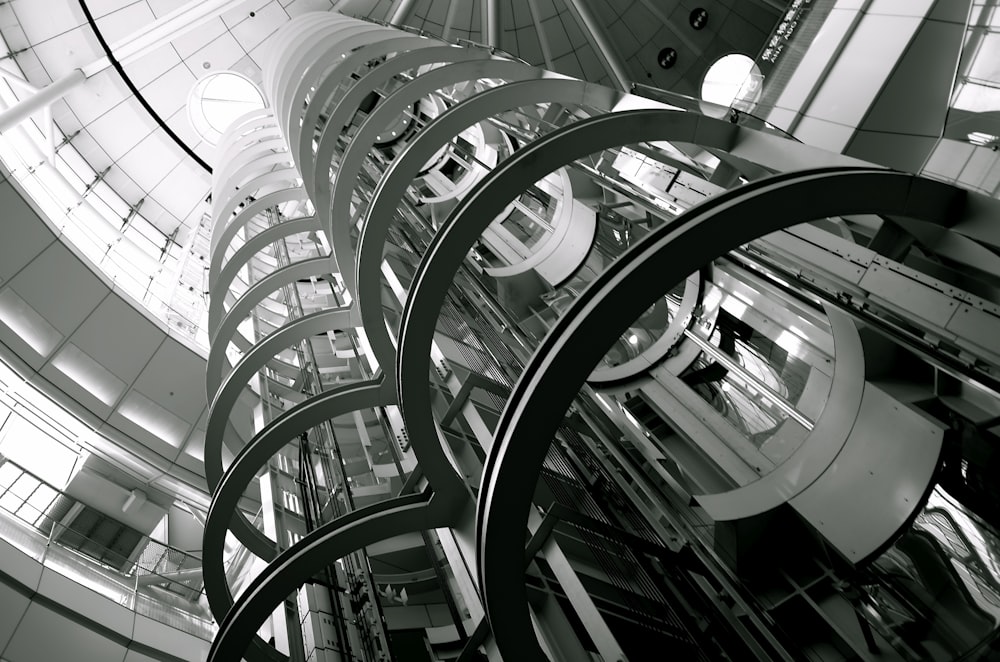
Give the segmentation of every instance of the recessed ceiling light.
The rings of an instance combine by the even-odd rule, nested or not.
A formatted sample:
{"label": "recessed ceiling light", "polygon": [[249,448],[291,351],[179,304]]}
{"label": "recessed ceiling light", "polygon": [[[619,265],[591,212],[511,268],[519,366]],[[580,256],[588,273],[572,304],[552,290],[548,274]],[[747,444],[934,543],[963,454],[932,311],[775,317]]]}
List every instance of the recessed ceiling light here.
{"label": "recessed ceiling light", "polygon": [[673,67],[676,62],[678,55],[676,49],[667,47],[663,49],[658,53],[657,60],[660,67],[666,69]]}

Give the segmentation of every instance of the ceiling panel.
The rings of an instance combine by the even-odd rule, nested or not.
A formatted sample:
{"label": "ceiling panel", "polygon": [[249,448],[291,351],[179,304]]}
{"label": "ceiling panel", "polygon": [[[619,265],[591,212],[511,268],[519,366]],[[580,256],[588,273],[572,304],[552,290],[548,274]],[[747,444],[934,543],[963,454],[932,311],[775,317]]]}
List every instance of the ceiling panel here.
{"label": "ceiling panel", "polygon": [[204,471],[204,447],[206,430],[202,428],[195,428],[191,433],[183,448],[183,453],[178,457],[178,461],[191,470],[202,472]]}
{"label": "ceiling panel", "polygon": [[276,2],[271,2],[257,9],[254,17],[248,17],[245,11],[242,15],[243,19],[234,25],[230,23],[230,31],[245,51],[249,52],[277,30],[284,22],[288,20],[288,16],[284,9]]}
{"label": "ceiling panel", "polygon": [[[178,218],[163,207],[158,199],[154,198],[147,191],[146,197],[141,210],[144,218],[166,235],[170,235],[180,222]],[[189,164],[181,163],[176,167],[181,168],[190,167]]]}
{"label": "ceiling panel", "polygon": [[8,32],[12,33],[14,32],[18,33],[19,42],[16,46],[8,40],[8,45],[12,46],[16,48],[21,48],[21,44],[27,43],[23,31],[20,27],[17,17],[13,11],[12,3],[6,3],[0,6],[0,29],[4,30],[5,36]]}
{"label": "ceiling panel", "polygon": [[179,109],[186,105],[189,92],[196,80],[195,76],[184,64],[178,64],[158,77],[143,88],[141,92],[145,99],[165,117],[171,116]]}
{"label": "ceiling panel", "polygon": [[195,53],[223,35],[227,32],[226,26],[221,19],[217,18],[207,22],[200,26],[175,39],[171,42],[179,55],[184,59],[188,59]]}
{"label": "ceiling panel", "polygon": [[96,19],[97,26],[109,44],[114,44],[136,32],[136,27],[150,23],[155,19],[148,5],[144,2],[133,2],[123,6],[115,11]]}
{"label": "ceiling panel", "polygon": [[[159,402],[134,389],[126,394],[112,418],[112,422],[119,417],[123,417],[157,439],[166,442],[175,449],[179,449],[192,427],[191,423],[171,413]],[[170,453],[161,451],[164,456],[172,458],[176,456],[176,452]]]}
{"label": "ceiling panel", "polygon": [[[33,49],[29,49],[18,53],[16,59],[18,66],[24,75],[24,79],[37,86],[42,86],[48,84],[51,80],[47,72],[41,64]],[[26,43],[25,48],[29,47]]]}
{"label": "ceiling panel", "polygon": [[52,244],[10,281],[9,286],[42,315],[51,324],[64,335],[71,333],[94,309],[109,292],[108,287],[86,266],[80,261],[60,241]]}
{"label": "ceiling panel", "polygon": [[134,383],[135,388],[171,412],[187,421],[195,421],[202,413],[206,406],[205,384],[203,372],[205,361],[190,350],[171,339],[162,344]]}
{"label": "ceiling panel", "polygon": [[160,660],[156,658],[150,657],[140,652],[128,648],[124,661],[125,662],[160,662]]}
{"label": "ceiling panel", "polygon": [[554,15],[550,18],[543,20],[541,25],[544,36],[547,40],[549,45],[551,56],[555,59],[564,56],[572,49],[567,32],[563,27],[563,18]]}
{"label": "ceiling panel", "polygon": [[110,412],[110,408],[121,398],[127,387],[124,382],[81,350],[71,342],[66,342],[50,360],[45,376],[51,379],[60,379],[54,372],[71,380],[73,384],[87,392],[90,397],[95,398],[101,403],[104,417]]}
{"label": "ceiling panel", "polygon": [[4,209],[3,228],[5,236],[16,237],[17,241],[0,241],[0,283],[10,278],[54,241],[55,237],[32,209],[20,196],[9,182],[3,181],[0,185],[0,209]]}
{"label": "ceiling panel", "polygon": [[54,350],[63,339],[62,335],[27,303],[11,289],[0,289],[0,342],[8,346],[16,357],[36,369],[43,363],[45,358]]}
{"label": "ceiling panel", "polygon": [[[117,632],[128,632],[133,623],[134,613],[126,607],[112,602],[72,578],[66,577],[47,567],[43,572],[37,591],[41,594],[59,599],[60,605],[77,613],[84,614],[105,627]],[[95,609],[95,601],[107,600],[107,604],[101,604],[101,609]]]}
{"label": "ceiling panel", "polygon": [[328,11],[332,6],[331,0],[293,0],[293,2],[284,5],[286,11],[291,18],[307,12],[314,11]]}
{"label": "ceiling panel", "polygon": [[185,218],[195,206],[204,201],[211,189],[211,181],[208,174],[190,167],[186,162],[169,173],[151,193],[164,208],[178,219]]}
{"label": "ceiling panel", "polygon": [[[134,440],[146,450],[158,456],[156,464],[162,467],[172,464],[179,451],[175,446],[148,430],[146,426],[138,423],[123,415],[118,411],[114,411],[108,418],[108,424]],[[134,410],[129,413],[135,415]],[[134,392],[130,391],[129,396]]]}
{"label": "ceiling panel", "polygon": [[[80,154],[86,161],[90,165],[97,171],[102,171],[113,164],[112,160],[98,142],[87,131],[81,131],[73,138],[73,145]],[[63,123],[56,120],[59,127],[65,131],[71,132]],[[67,114],[72,116],[72,112]]]}
{"label": "ceiling panel", "polygon": [[119,104],[91,122],[87,127],[88,132],[99,142],[110,157],[117,160],[126,153],[146,136],[150,134],[156,126],[153,120],[133,101],[127,101]]}
{"label": "ceiling panel", "polygon": [[[179,110],[165,120],[168,125],[187,145],[192,146],[202,141],[201,136],[197,134],[190,121],[187,109],[186,107]],[[192,167],[198,167],[192,163]]]}
{"label": "ceiling panel", "polygon": [[86,23],[86,20],[78,3],[74,2],[18,2],[12,4],[15,13],[22,28],[30,43],[38,44]]}
{"label": "ceiling panel", "polygon": [[162,129],[158,128],[147,136],[117,161],[120,168],[129,174],[134,182],[147,191],[156,187],[169,171],[173,169],[185,158],[173,140],[168,137]]}
{"label": "ceiling panel", "polygon": [[68,105],[83,125],[87,125],[124,100],[129,94],[125,85],[113,69],[108,69],[88,79],[83,85],[68,92],[64,99]]}
{"label": "ceiling panel", "polygon": [[95,311],[74,334],[71,339],[82,350],[127,383],[131,384],[166,337],[163,332],[117,295],[105,299]]}
{"label": "ceiling panel", "polygon": [[[42,660],[99,660],[103,662],[121,662],[125,656],[125,648],[80,624],[76,623],[33,601],[26,611],[4,652],[4,658],[10,662],[38,662]],[[99,609],[99,602],[93,606]]]}
{"label": "ceiling panel", "polygon": [[[228,69],[246,54],[232,35],[227,31],[192,54],[188,61],[192,71],[219,69]],[[209,66],[205,67],[206,62]]]}
{"label": "ceiling panel", "polygon": [[133,82],[140,90],[162,74],[181,62],[181,58],[170,44],[166,44],[133,61],[129,62],[125,67],[126,71]]}
{"label": "ceiling panel", "polygon": [[45,380],[70,398],[87,412],[101,420],[106,418],[113,412],[113,406],[107,404],[94,394],[94,386],[84,387],[78,380],[71,377],[56,367],[50,359],[39,369],[39,373]]}
{"label": "ceiling panel", "polygon": [[77,68],[83,67],[94,60],[93,53],[97,46],[97,40],[89,26],[84,26],[61,34],[45,42],[33,46],[33,50],[52,80],[63,77]]}
{"label": "ceiling panel", "polygon": [[195,145],[193,149],[198,156],[208,164],[213,164],[216,157],[216,150],[214,146],[204,140]]}
{"label": "ceiling panel", "polygon": [[124,7],[133,4],[145,4],[138,0],[87,0],[87,4],[90,11],[95,18],[99,18]]}
{"label": "ceiling panel", "polygon": [[105,182],[110,186],[125,200],[133,204],[137,202],[146,195],[145,191],[137,185],[135,181],[120,167],[116,165],[111,168],[105,176]]}
{"label": "ceiling panel", "polygon": [[5,584],[0,582],[0,652],[4,649],[17,627],[30,602],[28,598]]}
{"label": "ceiling panel", "polygon": [[161,17],[177,8],[178,4],[178,0],[146,0],[146,2],[150,7],[157,18]]}

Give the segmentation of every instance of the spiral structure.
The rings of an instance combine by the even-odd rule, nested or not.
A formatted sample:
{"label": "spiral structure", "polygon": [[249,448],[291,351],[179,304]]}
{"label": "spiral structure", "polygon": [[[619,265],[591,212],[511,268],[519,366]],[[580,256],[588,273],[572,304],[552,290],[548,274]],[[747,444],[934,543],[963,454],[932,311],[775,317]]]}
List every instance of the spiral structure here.
{"label": "spiral structure", "polygon": [[[634,414],[635,394],[661,393],[662,416],[674,430],[655,471],[670,473],[707,521],[732,522],[791,511],[849,563],[861,565],[878,554],[917,516],[940,464],[941,433],[906,415],[894,434],[874,429],[866,412],[890,399],[867,381],[857,321],[831,287],[794,300],[781,293],[765,327],[795,312],[815,338],[801,353],[802,382],[791,389],[736,351],[752,336],[753,312],[738,314],[740,292],[779,292],[781,280],[756,246],[799,224],[866,214],[913,219],[946,229],[981,211],[960,190],[795,143],[707,108],[671,106],[545,71],[474,44],[456,45],[326,12],[294,18],[276,34],[263,86],[270,108],[242,117],[225,134],[213,183],[213,214],[206,473],[214,495],[203,542],[206,590],[220,627],[209,660],[390,660],[395,617],[419,596],[451,615],[435,641],[461,659],[547,660],[593,651],[608,661],[629,657],[624,626],[594,586],[628,558],[636,563],[616,585],[642,634],[689,660],[727,649],[789,660],[787,640],[766,616],[725,620],[747,602],[711,545],[678,543],[686,524],[624,474],[649,442],[614,427]],[[427,566],[387,572],[406,539],[425,545]],[[832,504],[856,513],[853,530],[837,529],[825,516]],[[581,571],[568,558],[577,539],[598,571]],[[730,624],[733,640],[698,629],[698,618]],[[264,508],[257,522],[240,502],[258,488]],[[557,627],[577,631],[581,644],[558,651]],[[255,559],[235,574],[232,550],[243,546]],[[748,417],[745,400],[769,427]],[[268,622],[273,642],[257,636]],[[728,604],[705,596],[728,592]]]}

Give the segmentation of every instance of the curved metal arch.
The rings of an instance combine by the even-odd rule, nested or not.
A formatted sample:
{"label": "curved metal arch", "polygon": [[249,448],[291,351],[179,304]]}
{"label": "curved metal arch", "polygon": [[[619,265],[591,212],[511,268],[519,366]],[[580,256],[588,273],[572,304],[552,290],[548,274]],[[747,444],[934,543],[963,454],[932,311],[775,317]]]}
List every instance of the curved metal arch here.
{"label": "curved metal arch", "polygon": [[[265,107],[248,112],[240,116],[223,132],[218,142],[222,151],[218,155],[224,165],[236,150],[232,148],[234,142],[245,139],[257,133],[271,129],[275,134],[280,135],[272,112],[270,108]],[[213,171],[212,178],[213,187],[222,179],[224,169]]]}
{"label": "curved metal arch", "polygon": [[[329,105],[338,87],[356,70],[369,61],[402,50],[427,48],[434,43],[426,39],[391,29],[376,41],[365,43],[354,50],[346,49],[343,56],[330,64],[331,60],[328,56],[321,56],[317,63],[322,62],[324,67],[317,76],[309,69],[294,97],[300,99],[305,111],[297,119],[294,114],[288,118],[289,149],[295,156],[305,181],[312,173],[304,169],[305,164],[311,161],[311,150],[305,155],[298,148],[303,142],[311,148],[313,131],[319,121],[322,110]],[[312,93],[307,105],[305,97],[309,91],[306,82],[311,80]]]}
{"label": "curved metal arch", "polygon": [[676,345],[684,339],[683,332],[692,325],[694,308],[700,303],[704,293],[701,274],[695,273],[690,275],[686,281],[681,303],[676,314],[659,338],[637,356],[617,366],[595,368],[588,378],[588,383],[598,388],[620,382],[634,379],[644,375],[646,371],[662,359]]}
{"label": "curved metal arch", "polygon": [[388,31],[387,29],[375,24],[361,22],[341,15],[336,22],[314,23],[299,31],[293,44],[282,54],[279,71],[270,88],[271,95],[270,99],[276,110],[276,115],[280,118],[279,125],[287,139],[285,120],[291,115],[294,104],[292,97],[296,87],[317,63],[313,55],[319,48],[321,53],[325,43],[331,51],[335,51],[341,48],[341,44],[349,41],[356,46],[366,41],[365,37]]}
{"label": "curved metal arch", "polygon": [[[348,514],[321,527],[272,560],[270,565],[247,588],[235,604],[226,578],[223,555],[226,533],[227,516],[237,511],[239,498],[262,464],[296,436],[336,416],[357,410],[394,403],[394,386],[380,375],[373,380],[344,386],[316,395],[275,419],[256,435],[238,455],[222,478],[214,495],[205,525],[204,554],[208,562],[204,567],[205,586],[211,609],[220,623],[235,619],[240,635],[223,635],[221,629],[212,646],[245,647],[248,640],[254,645],[242,655],[251,662],[287,659],[254,635],[271,607],[256,625],[251,625],[263,604],[277,604],[333,558],[339,558],[365,545],[396,535],[426,528],[450,525],[463,502],[437,500],[437,504],[427,504],[429,492],[399,497]],[[393,513],[400,504],[435,506],[425,511],[407,510],[407,519],[424,512],[407,530],[393,531]],[[220,660],[239,659],[224,651],[217,654]],[[292,565],[283,572],[275,572],[283,563],[286,558]],[[250,593],[256,587],[260,589],[251,600]],[[220,642],[224,637],[232,637],[228,643]],[[359,532],[365,542],[358,542]]]}
{"label": "curved metal arch", "polygon": [[[317,312],[299,319],[273,333],[257,345],[239,361],[227,378],[213,400],[206,426],[204,460],[206,479],[211,491],[215,491],[223,473],[222,453],[223,433],[231,411],[249,379],[279,351],[295,343],[318,333],[341,326],[342,317],[349,317],[349,312],[342,309],[332,309]],[[235,514],[231,524],[233,532],[242,543],[256,555],[266,560],[272,555],[274,542],[255,527],[240,513]]]}
{"label": "curved metal arch", "polygon": [[[331,195],[328,167],[317,169],[315,164],[328,164],[332,161],[340,132],[354,114],[363,98],[396,75],[426,64],[455,63],[462,61],[487,59],[491,55],[485,51],[459,48],[443,45],[437,45],[427,49],[415,50],[400,54],[370,72],[354,85],[337,105],[323,129],[317,147],[314,158],[303,157],[310,170],[309,176],[303,171],[305,185],[317,209],[329,210]],[[311,144],[306,146],[311,151]]]}
{"label": "curved metal arch", "polygon": [[335,32],[330,31],[329,36],[314,46],[318,50],[311,50],[306,56],[307,60],[302,76],[296,82],[289,81],[288,86],[282,91],[288,104],[280,106],[282,125],[290,151],[297,143],[299,131],[305,110],[311,105],[312,98],[306,98],[322,79],[328,69],[337,69],[358,51],[362,51],[385,38],[400,34],[395,30],[360,21],[356,21]]}
{"label": "curved metal arch", "polygon": [[211,338],[211,347],[206,367],[206,382],[210,395],[215,392],[222,377],[223,364],[225,359],[226,344],[235,337],[239,324],[252,312],[255,307],[280,288],[302,278],[328,273],[329,262],[326,257],[317,257],[297,262],[276,270],[250,287],[224,315]]}
{"label": "curved metal arch", "polygon": [[[225,163],[214,171],[212,184],[213,194],[222,197],[234,194],[235,190],[225,191],[223,184],[228,182],[236,171],[246,166],[248,155],[252,160],[268,153],[266,147],[269,142],[278,150],[284,151],[284,145],[279,143],[281,137],[273,117],[269,115],[260,119],[261,123],[251,130],[237,137],[232,137],[220,157],[225,159]],[[260,145],[265,145],[263,149],[259,148]]]}
{"label": "curved metal arch", "polygon": [[[352,19],[339,13],[325,12],[308,12],[289,21],[278,30],[271,41],[270,57],[263,68],[262,79],[264,89],[269,95],[273,107],[278,108],[276,93],[283,79],[290,78],[293,66],[302,64],[302,57],[298,50],[312,38],[321,38],[328,35],[326,31],[345,25]],[[301,77],[301,71],[297,74]]]}
{"label": "curved metal arch", "polygon": [[[254,236],[242,245],[232,256],[218,275],[216,283],[211,287],[221,292],[228,292],[233,280],[252,257],[278,240],[297,234],[318,231],[319,227],[317,220],[313,216],[283,222],[277,225],[270,227]],[[209,334],[214,333],[212,321],[212,311],[210,311]],[[217,309],[215,313],[217,322],[221,311]],[[221,301],[222,297],[216,297]]]}
{"label": "curved metal arch", "polygon": [[[298,174],[293,167],[288,167],[263,173],[243,183],[243,191],[251,193],[258,192],[266,186],[273,185],[275,189],[267,193],[298,186]],[[213,228],[219,228],[223,223],[222,232],[233,220],[233,215],[242,200],[237,196],[232,195],[235,191],[230,191],[226,200],[218,210],[213,207]],[[210,246],[213,252],[216,247],[214,241]],[[213,241],[216,235],[213,231]]]}
{"label": "curved metal arch", "polygon": [[275,76],[281,63],[284,51],[288,48],[302,30],[321,21],[343,20],[345,17],[337,12],[324,12],[312,11],[293,17],[278,29],[271,38],[270,43],[269,58],[262,64],[262,88],[266,93],[270,90]]}
{"label": "curved metal arch", "polygon": [[212,237],[214,241],[210,246],[209,289],[214,290],[220,271],[225,265],[225,253],[238,231],[248,223],[257,215],[269,207],[294,200],[305,200],[305,192],[298,188],[286,188],[266,194],[248,205],[236,215],[228,225],[217,233],[213,232]]}
{"label": "curved metal arch", "polygon": [[224,473],[219,472],[205,526],[203,541],[203,553],[208,562],[205,567],[206,590],[214,616],[219,620],[232,605],[232,596],[225,573],[223,561],[226,532],[231,529],[238,537],[240,529],[250,526],[255,533],[251,533],[253,548],[244,541],[254,554],[269,562],[277,555],[275,543],[250,524],[238,509],[238,503],[244,491],[262,466],[277,452],[300,434],[336,416],[358,410],[392,403],[393,395],[391,384],[384,386],[384,380],[377,379],[338,387],[311,397],[292,410],[285,412],[273,420],[255,435],[239,453]]}
{"label": "curved metal arch", "polygon": [[352,17],[332,12],[313,12],[313,18],[294,30],[286,30],[285,34],[275,40],[274,57],[270,63],[275,66],[268,67],[270,75],[266,80],[273,106],[278,110],[278,115],[284,117],[288,113],[291,103],[290,94],[294,91],[294,87],[316,63],[317,48],[322,48],[324,43],[335,49],[338,41],[354,36],[359,28],[364,28],[366,32],[385,31],[385,27],[369,22],[361,22]]}
{"label": "curved metal arch", "polygon": [[241,159],[245,158],[248,152],[252,154],[257,151],[264,152],[270,147],[280,149],[284,148],[281,135],[271,116],[267,116],[269,123],[261,123],[253,129],[226,143],[225,151],[220,155],[225,161],[225,165],[216,170],[213,177],[213,188],[226,179],[229,173],[242,164]]}
{"label": "curved metal arch", "polygon": [[236,154],[227,163],[227,169],[221,173],[220,183],[213,186],[213,190],[222,193],[230,191],[229,195],[234,195],[241,179],[261,168],[267,166],[281,166],[286,162],[291,164],[291,159],[283,140],[280,136],[271,136],[265,139],[255,142],[251,140]]}
{"label": "curved metal arch", "polygon": [[400,497],[366,507],[319,527],[280,555],[252,581],[223,619],[208,655],[208,662],[228,662],[246,655],[247,642],[288,593],[305,583],[320,568],[361,548],[387,538],[403,534],[454,525],[456,518],[450,505],[439,496],[424,492]]}
{"label": "curved metal arch", "polygon": [[[575,243],[579,248],[571,267],[564,268],[564,272],[573,273],[577,271],[592,249],[597,239],[597,231],[599,220],[596,213],[588,213],[584,219],[574,217],[573,211],[574,205],[573,187],[569,176],[565,169],[557,171],[562,187],[558,210],[550,221],[553,226],[553,232],[548,232],[539,242],[531,247],[531,253],[520,261],[506,266],[490,267],[485,270],[491,277],[500,278],[517,275],[544,264],[555,255],[571,255]],[[575,239],[586,235],[587,240],[578,244],[574,241],[567,242],[568,238]],[[557,287],[570,278],[566,276],[555,283]]]}
{"label": "curved metal arch", "polygon": [[[463,50],[450,46],[442,46],[424,38],[411,36],[407,38],[393,38],[379,44],[399,50],[395,56],[368,72],[357,81],[335,102],[321,131],[316,153],[313,152],[313,132],[300,136],[297,144],[290,144],[290,149],[297,153],[297,159],[305,186],[314,201],[315,194],[316,163],[324,162],[319,148],[328,129],[338,133],[357,109],[363,99],[400,73],[431,62],[453,61],[443,56],[448,52],[454,53]],[[329,76],[319,86],[303,120],[303,125],[317,128],[323,111],[329,109],[336,88],[343,81],[335,76]],[[327,164],[332,157],[333,143],[330,143],[331,153],[325,156]]]}
{"label": "curved metal arch", "polygon": [[[571,401],[600,356],[661,291],[642,291],[650,282],[678,282],[710,259],[753,238],[812,217],[867,212],[933,217],[938,212],[950,213],[962,193],[946,185],[878,169],[829,170],[776,177],[716,196],[657,230],[604,272],[542,341],[504,411],[485,467],[478,522],[479,575],[492,627],[505,658],[545,661],[529,620],[523,578],[523,539],[534,483],[549,444],[538,440],[551,440]],[[416,277],[404,318],[400,357],[408,355],[413,312],[418,309],[422,318],[439,309],[442,296],[441,276],[450,279],[454,263],[513,195],[554,169],[594,151],[645,140],[679,140],[684,133],[696,136],[691,142],[711,145],[718,121],[665,111],[632,111],[585,120],[533,142],[506,161],[461,203],[435,238]]]}
{"label": "curved metal arch", "polygon": [[252,194],[261,186],[255,183],[258,179],[287,171],[296,172],[289,151],[280,152],[268,152],[263,155],[251,153],[245,162],[241,163],[239,168],[234,170],[226,180],[215,190],[238,204],[241,196],[236,195],[237,189],[242,193]]}
{"label": "curved metal arch", "polygon": [[[280,351],[296,341],[288,339],[294,335],[294,330],[322,315],[336,315],[336,319],[329,319],[330,323],[336,325],[313,330],[313,333],[319,333],[330,328],[341,328],[353,326],[353,312],[350,307],[343,307],[318,311],[292,321],[256,343],[236,364],[225,377],[214,376],[209,383],[210,388],[215,387],[209,393],[212,408],[226,406],[226,413],[212,411],[209,415],[206,436],[211,432],[218,432],[224,429],[224,423],[250,376],[269,362]],[[258,357],[263,351],[262,347],[277,348],[261,362],[255,359],[253,364],[247,361],[250,356]],[[206,459],[206,474],[210,487],[214,487],[214,483],[209,474],[208,462]],[[244,377],[243,382],[235,383],[241,373]],[[287,339],[289,344],[279,344]],[[206,440],[206,455],[208,446]]]}
{"label": "curved metal arch", "polygon": [[[428,358],[438,314],[423,315],[421,338],[427,338],[425,361],[420,369],[414,360],[404,360],[402,351],[396,353],[389,335],[381,307],[365,303],[380,303],[381,274],[380,269],[385,244],[398,201],[422,166],[441,146],[470,125],[504,111],[545,102],[572,103],[610,109],[622,94],[608,88],[571,79],[543,79],[519,81],[487,90],[471,97],[450,108],[426,126],[392,163],[377,186],[365,220],[358,255],[357,295],[362,322],[373,350],[391,356],[395,353],[400,377],[398,383],[400,401],[419,460],[443,458],[424,472],[438,490],[448,483],[463,485],[463,481],[447,461],[436,432],[431,407],[430,391],[424,376],[430,368]],[[413,378],[402,379],[404,365],[414,365]],[[459,261],[468,253],[466,249]]]}
{"label": "curved metal arch", "polygon": [[847,315],[831,308],[827,308],[834,348],[833,374],[827,402],[804,441],[786,460],[756,481],[723,493],[695,496],[698,502],[715,521],[741,519],[766,512],[786,502],[801,493],[820,477],[834,461],[847,442],[862,405],[865,368],[861,339],[853,322]]}
{"label": "curved metal arch", "polygon": [[221,166],[213,174],[212,181],[213,189],[217,189],[220,185],[238,166],[240,159],[245,156],[245,152],[262,143],[269,142],[274,142],[282,138],[276,119],[270,108],[265,108],[258,111],[253,111],[244,115],[228,128],[219,143],[219,156],[223,161]]}
{"label": "curved metal arch", "polygon": [[353,282],[355,277],[355,256],[350,234],[350,226],[346,219],[350,219],[351,192],[360,174],[363,164],[379,133],[400,113],[411,104],[441,87],[483,78],[520,79],[545,76],[546,72],[517,62],[490,59],[465,61],[435,69],[415,79],[397,90],[378,105],[361,126],[344,154],[336,176],[329,208],[320,206],[321,190],[317,188],[317,215],[321,223],[327,228],[342,275],[352,293],[357,293],[357,283]]}
{"label": "curved metal arch", "polygon": [[[274,270],[249,287],[226,310],[223,297],[218,297],[218,304],[208,306],[208,329],[209,339],[214,347],[217,338],[224,338],[228,341],[232,340],[234,332],[224,336],[220,334],[224,326],[236,328],[230,319],[238,310],[243,311],[243,316],[236,320],[236,325],[260,303],[280,287],[293,281],[282,280],[282,274],[287,274],[286,278],[291,278],[293,271],[296,275],[293,280],[329,273],[330,263],[325,255],[298,261]],[[288,221],[266,231],[282,227],[292,221]],[[250,239],[252,241],[264,233],[264,231]],[[309,269],[313,269],[313,273],[304,273]],[[239,264],[237,269],[245,265]],[[306,264],[311,265],[307,270]],[[280,281],[275,284],[272,280]],[[271,289],[266,289],[272,285]]]}

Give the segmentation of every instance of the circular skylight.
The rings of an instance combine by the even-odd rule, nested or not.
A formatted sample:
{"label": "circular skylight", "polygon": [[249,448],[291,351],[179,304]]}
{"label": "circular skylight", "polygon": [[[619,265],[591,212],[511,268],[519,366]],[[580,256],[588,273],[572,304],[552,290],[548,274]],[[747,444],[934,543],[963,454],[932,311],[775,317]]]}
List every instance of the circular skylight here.
{"label": "circular skylight", "polygon": [[188,105],[189,117],[192,125],[202,138],[215,146],[222,134],[234,120],[248,112],[265,107],[263,95],[254,83],[243,75],[230,71],[218,71],[209,74],[199,80],[191,90]]}
{"label": "circular skylight", "polygon": [[705,101],[725,106],[734,106],[739,102],[743,105],[752,103],[759,89],[761,77],[760,72],[751,58],[741,54],[729,54],[717,60],[709,69],[702,84],[701,95]]}

